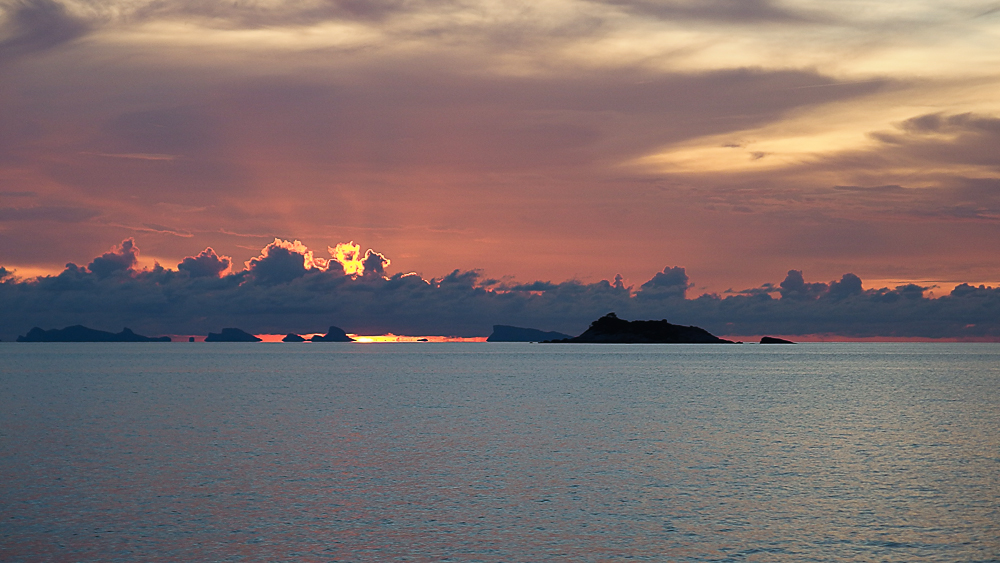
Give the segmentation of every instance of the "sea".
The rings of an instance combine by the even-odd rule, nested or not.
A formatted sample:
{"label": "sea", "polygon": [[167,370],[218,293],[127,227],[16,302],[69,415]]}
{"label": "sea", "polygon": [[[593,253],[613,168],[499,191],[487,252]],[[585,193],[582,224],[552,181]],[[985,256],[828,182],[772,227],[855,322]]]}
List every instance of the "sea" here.
{"label": "sea", "polygon": [[489,562],[1000,561],[1000,343],[865,343],[776,345],[603,345],[482,343],[336,344],[332,343],[0,344],[0,561],[212,561]]}

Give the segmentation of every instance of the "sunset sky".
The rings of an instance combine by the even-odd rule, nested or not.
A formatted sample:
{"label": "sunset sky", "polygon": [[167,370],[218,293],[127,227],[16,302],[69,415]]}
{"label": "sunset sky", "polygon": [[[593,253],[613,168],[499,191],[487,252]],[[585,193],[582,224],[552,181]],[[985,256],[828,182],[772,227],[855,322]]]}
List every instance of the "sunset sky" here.
{"label": "sunset sky", "polygon": [[352,240],[389,258],[387,272],[442,277],[456,269],[502,280],[594,283],[621,274],[624,285],[637,287],[668,267],[685,267],[694,294],[776,285],[793,269],[824,283],[853,272],[870,288],[917,283],[945,294],[959,282],[995,284],[1000,280],[1000,4],[995,0],[848,0],[839,2],[747,0],[550,0],[545,1],[317,0],[206,2],[191,0],[0,0],[0,265],[22,277],[59,273],[68,261],[84,265],[132,236],[142,251],[137,266],[172,266],[208,247],[231,259],[235,272],[276,238],[299,241],[326,259],[326,249]]}

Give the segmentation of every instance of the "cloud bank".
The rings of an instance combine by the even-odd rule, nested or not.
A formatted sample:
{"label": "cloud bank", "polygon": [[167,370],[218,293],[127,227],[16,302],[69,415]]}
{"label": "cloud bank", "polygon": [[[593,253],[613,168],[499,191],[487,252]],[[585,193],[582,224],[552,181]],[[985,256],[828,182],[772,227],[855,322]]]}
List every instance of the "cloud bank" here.
{"label": "cloud bank", "polygon": [[456,271],[439,278],[424,279],[415,273],[385,273],[390,260],[370,249],[363,253],[353,241],[328,248],[330,258],[316,256],[302,242],[274,239],[239,272],[230,272],[231,260],[210,248],[182,260],[174,270],[158,265],[138,270],[139,247],[129,238],[83,267],[71,263],[58,275],[21,279],[7,268],[0,268],[0,304],[3,340],[10,340],[36,326],[50,328],[81,324],[105,330],[128,326],[144,334],[203,334],[233,325],[253,333],[322,332],[333,323],[352,333],[475,336],[487,336],[494,323],[579,334],[593,320],[611,311],[626,319],[667,319],[674,323],[701,326],[718,335],[838,335],[842,337],[914,337],[1000,340],[1000,288],[962,284],[945,296],[930,299],[927,288],[912,284],[867,290],[859,277],[849,272],[830,282],[807,282],[802,271],[790,270],[781,282],[726,294],[688,295],[692,285],[684,267],[667,267],[637,288],[624,286],[621,277],[587,284],[578,281],[513,283],[484,278],[478,271]]}

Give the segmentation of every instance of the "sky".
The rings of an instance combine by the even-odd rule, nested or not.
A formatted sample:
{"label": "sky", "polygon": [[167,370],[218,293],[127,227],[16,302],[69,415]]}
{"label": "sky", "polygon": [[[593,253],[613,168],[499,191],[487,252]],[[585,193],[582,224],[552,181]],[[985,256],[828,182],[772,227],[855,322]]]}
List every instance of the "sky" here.
{"label": "sky", "polygon": [[[683,270],[687,308],[701,295],[785,298],[777,288],[793,272],[828,289],[850,274],[864,283],[859,295],[913,286],[923,289],[916,302],[930,305],[959,288],[1000,286],[1000,2],[992,1],[553,0],[549,1],[321,0],[202,2],[179,0],[0,0],[0,263],[9,292],[36,290],[74,268],[100,285],[122,274],[137,285],[139,273],[160,267],[199,281],[179,265],[211,248],[212,256],[227,257],[229,269],[209,276],[249,286],[268,278],[250,270],[268,245],[298,242],[322,261],[350,242],[385,259],[378,279],[421,280],[428,288],[452,275],[474,275],[469,290],[526,287],[537,282],[555,288],[621,287],[632,300],[657,276]],[[103,277],[86,268],[108,252],[136,262]],[[582,316],[551,313],[538,328],[578,333]],[[435,324],[438,330],[480,336],[489,318]],[[71,321],[41,309],[19,309],[17,324]],[[401,332],[389,320],[365,323],[357,316],[356,327]],[[684,308],[632,308],[636,316],[675,312]],[[348,285],[381,282],[337,270]]]}

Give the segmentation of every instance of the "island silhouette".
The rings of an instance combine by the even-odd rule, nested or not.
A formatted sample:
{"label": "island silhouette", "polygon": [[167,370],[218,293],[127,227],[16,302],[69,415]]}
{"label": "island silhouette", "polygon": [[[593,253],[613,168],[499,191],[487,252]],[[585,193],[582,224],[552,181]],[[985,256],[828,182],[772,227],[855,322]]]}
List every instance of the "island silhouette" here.
{"label": "island silhouette", "polygon": [[330,326],[326,335],[321,336],[319,335],[315,335],[309,340],[312,342],[354,342],[354,339],[346,335],[345,331],[335,326]]}
{"label": "island silhouette", "polygon": [[546,332],[538,329],[518,327],[506,325],[493,325],[493,333],[487,338],[487,342],[540,342],[548,340],[557,340],[571,338],[571,335],[553,331]]}
{"label": "island silhouette", "polygon": [[209,333],[205,339],[205,342],[259,342],[262,340],[254,335],[246,332],[238,328],[230,328],[222,328],[221,333]]}
{"label": "island silhouette", "polygon": [[767,336],[763,336],[760,341],[760,344],[794,344],[794,342],[787,340],[775,337]]}
{"label": "island silhouette", "polygon": [[734,342],[716,337],[704,329],[693,326],[674,325],[665,320],[628,321],[619,318],[612,312],[591,323],[590,327],[579,336],[565,339],[545,341],[549,343],[648,343],[734,344]]}
{"label": "island silhouette", "polygon": [[118,333],[114,333],[89,328],[82,325],[75,325],[60,329],[44,330],[38,327],[33,328],[25,335],[17,337],[16,342],[170,342],[171,338],[166,336],[160,337],[149,337],[137,334],[127,327]]}

